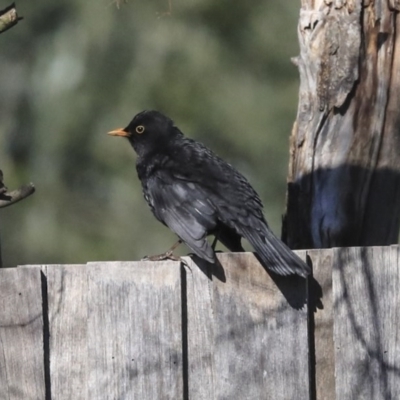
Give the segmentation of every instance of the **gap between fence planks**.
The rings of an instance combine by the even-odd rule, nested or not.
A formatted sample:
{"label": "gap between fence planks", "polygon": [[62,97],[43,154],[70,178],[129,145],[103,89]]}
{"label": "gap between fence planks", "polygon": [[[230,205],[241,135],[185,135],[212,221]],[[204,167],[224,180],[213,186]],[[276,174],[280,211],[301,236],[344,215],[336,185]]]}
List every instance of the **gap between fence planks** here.
{"label": "gap between fence planks", "polygon": [[[304,259],[307,254],[313,265],[315,277],[323,289],[323,298],[318,293],[318,286],[309,285],[310,292],[317,292],[316,299],[310,302],[309,323],[305,301],[306,289],[304,281],[272,277],[266,273],[251,253],[218,255],[222,266],[217,268],[196,259],[185,258],[186,267],[177,262],[101,262],[82,265],[30,266],[26,268],[0,270],[0,399],[98,399],[113,398],[136,399],[293,399],[395,399],[400,390],[399,305],[399,247],[394,246],[362,249],[329,249],[298,252]],[[48,289],[41,285],[41,272]],[[42,305],[42,290],[46,297]]]}

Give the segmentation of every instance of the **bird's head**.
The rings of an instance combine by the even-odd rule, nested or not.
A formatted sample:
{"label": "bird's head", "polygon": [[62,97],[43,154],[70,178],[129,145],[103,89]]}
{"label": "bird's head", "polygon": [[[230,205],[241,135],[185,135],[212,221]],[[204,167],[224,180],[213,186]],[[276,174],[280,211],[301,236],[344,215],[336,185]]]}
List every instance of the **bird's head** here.
{"label": "bird's head", "polygon": [[126,128],[120,128],[107,133],[110,135],[117,136],[126,137],[140,157],[145,154],[162,148],[168,144],[172,139],[178,135],[182,135],[180,131],[173,125],[173,121],[159,112],[155,111],[143,111],[136,115]]}

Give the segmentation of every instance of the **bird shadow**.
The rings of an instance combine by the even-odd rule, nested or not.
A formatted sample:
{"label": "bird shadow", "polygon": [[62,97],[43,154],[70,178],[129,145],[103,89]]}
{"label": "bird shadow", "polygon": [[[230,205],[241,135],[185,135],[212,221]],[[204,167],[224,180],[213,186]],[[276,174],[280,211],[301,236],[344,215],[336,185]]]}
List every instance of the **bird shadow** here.
{"label": "bird shadow", "polygon": [[[254,254],[261,265],[276,285],[291,307],[295,309],[302,309],[306,303],[310,310],[316,311],[317,308],[322,309],[323,308],[322,301],[322,288],[312,275],[311,275],[306,278],[296,275],[289,275],[285,276],[279,275],[269,270],[267,266],[263,264],[262,261],[255,252]],[[312,268],[312,259],[307,255],[306,263]]]}
{"label": "bird shadow", "polygon": [[[298,310],[303,308],[305,304],[308,304],[309,310],[316,312],[317,309],[323,309],[322,298],[323,294],[321,285],[315,279],[312,275],[306,278],[295,275],[282,276],[272,272],[262,262],[258,256],[254,254],[257,259],[263,268],[270,277],[291,307]],[[189,255],[194,263],[209,280],[213,280],[214,277],[225,284],[227,281],[225,271],[219,260],[217,258],[215,263],[211,263],[193,254]],[[312,259],[307,255],[306,263],[312,268]]]}
{"label": "bird shadow", "polygon": [[211,263],[201,258],[196,255],[191,254],[190,256],[196,266],[206,275],[208,279],[212,280],[214,277],[220,281],[224,283],[227,281],[225,271],[222,265],[217,258],[215,263]]}

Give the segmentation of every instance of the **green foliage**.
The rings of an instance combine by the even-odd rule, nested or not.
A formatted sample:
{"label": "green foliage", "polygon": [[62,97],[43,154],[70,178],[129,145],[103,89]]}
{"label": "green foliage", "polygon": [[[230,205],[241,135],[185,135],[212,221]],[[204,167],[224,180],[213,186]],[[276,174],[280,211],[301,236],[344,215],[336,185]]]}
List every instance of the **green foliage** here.
{"label": "green foliage", "polygon": [[25,19],[1,37],[0,83],[2,90],[0,109],[0,164],[9,188],[32,180],[38,189],[35,195],[19,204],[1,211],[1,231],[5,266],[29,263],[79,263],[96,260],[131,260],[163,251],[175,240],[174,235],[154,219],[143,200],[134,165],[136,156],[124,140],[106,136],[107,131],[127,124],[134,114],[144,109],[157,109],[169,115],[186,134],[204,142],[242,171],[256,187],[264,201],[267,219],[278,234],[283,210],[288,156],[288,139],[296,111],[298,84],[296,68],[291,65],[290,57],[298,54],[296,31],[299,4],[289,0],[241,2],[198,0],[189,2],[173,1],[172,16],[156,17],[168,9],[168,1],[130,1],[116,6],[105,1],[61,0],[54,2],[40,0],[19,5],[18,11]]}

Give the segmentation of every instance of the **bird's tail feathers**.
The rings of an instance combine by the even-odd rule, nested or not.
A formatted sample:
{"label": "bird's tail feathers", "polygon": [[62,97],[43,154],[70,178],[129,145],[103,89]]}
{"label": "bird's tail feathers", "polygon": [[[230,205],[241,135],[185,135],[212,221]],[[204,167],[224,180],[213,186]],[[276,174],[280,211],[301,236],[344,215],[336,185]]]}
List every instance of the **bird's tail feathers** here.
{"label": "bird's tail feathers", "polygon": [[296,274],[305,278],[311,271],[310,267],[303,261],[267,228],[263,233],[251,228],[249,229],[245,229],[244,236],[247,238],[254,248],[262,263],[265,267],[279,275],[287,275]]}

